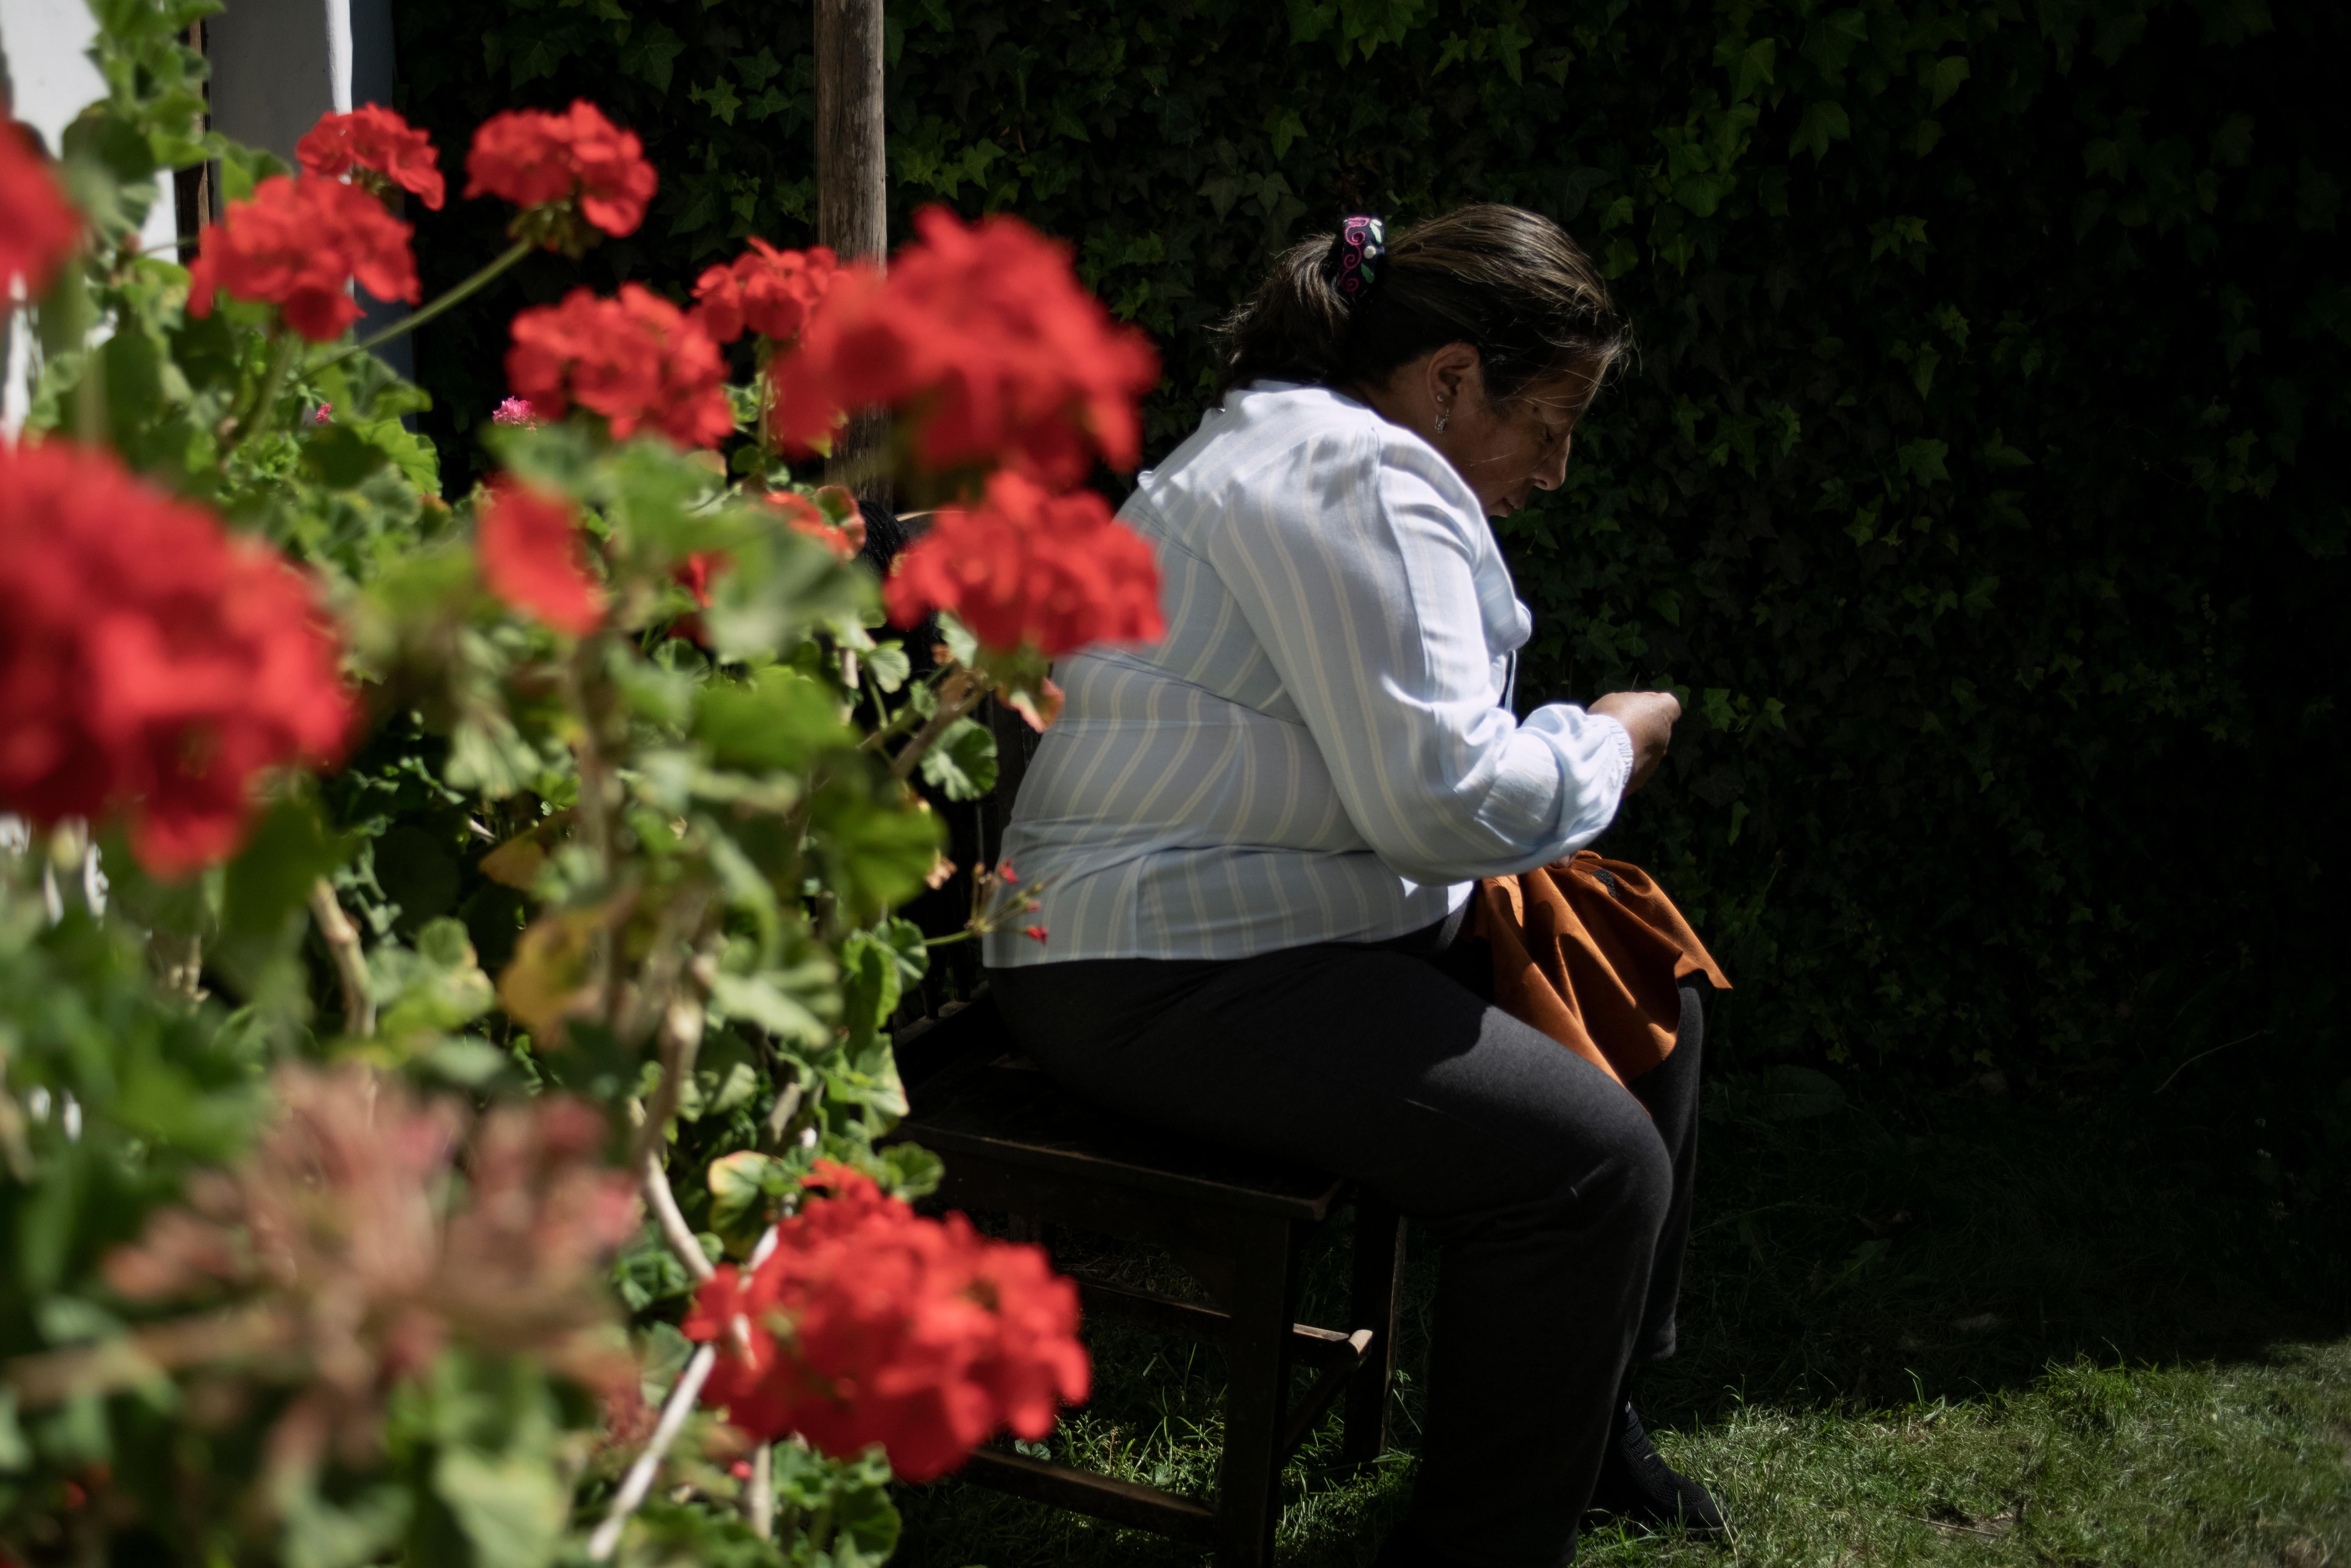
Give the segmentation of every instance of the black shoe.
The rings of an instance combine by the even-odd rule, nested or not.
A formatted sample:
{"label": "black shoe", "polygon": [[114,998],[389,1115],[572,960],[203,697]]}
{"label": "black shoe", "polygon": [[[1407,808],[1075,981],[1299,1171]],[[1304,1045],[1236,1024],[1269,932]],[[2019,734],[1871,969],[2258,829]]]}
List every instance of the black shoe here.
{"label": "black shoe", "polygon": [[1654,1448],[1630,1400],[1620,1404],[1591,1503],[1592,1510],[1623,1518],[1635,1525],[1655,1528],[1679,1525],[1693,1540],[1726,1536],[1729,1529],[1719,1505],[1699,1483],[1672,1469]]}

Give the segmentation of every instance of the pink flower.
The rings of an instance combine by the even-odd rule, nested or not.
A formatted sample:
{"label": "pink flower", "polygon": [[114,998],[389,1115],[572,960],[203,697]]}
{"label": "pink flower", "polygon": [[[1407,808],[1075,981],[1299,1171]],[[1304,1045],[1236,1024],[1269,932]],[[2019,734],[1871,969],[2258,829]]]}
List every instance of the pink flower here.
{"label": "pink flower", "polygon": [[533,406],[528,399],[510,395],[500,402],[493,413],[493,423],[499,425],[536,427],[539,423]]}
{"label": "pink flower", "polygon": [[334,406],[331,402],[324,402],[313,414],[313,423],[319,425],[330,423]]}

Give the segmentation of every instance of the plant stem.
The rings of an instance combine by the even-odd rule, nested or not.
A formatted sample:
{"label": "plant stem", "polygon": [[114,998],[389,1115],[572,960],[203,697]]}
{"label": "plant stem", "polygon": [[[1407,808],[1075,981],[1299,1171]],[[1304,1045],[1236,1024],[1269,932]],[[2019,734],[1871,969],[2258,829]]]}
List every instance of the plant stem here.
{"label": "plant stem", "polygon": [[219,465],[225,469],[229,459],[268,418],[276,399],[302,349],[303,340],[298,334],[282,331],[254,403],[220,453]]}
{"label": "plant stem", "polygon": [[715,1270],[679,1208],[663,1166],[659,1146],[647,1150],[643,1164],[643,1192],[667,1242],[697,1283],[715,1278]]}
{"label": "plant stem", "polygon": [[651,1440],[627,1474],[604,1521],[590,1538],[587,1553],[591,1561],[602,1561],[612,1555],[628,1518],[643,1503],[663,1459],[690,1415],[716,1364],[716,1344],[705,1344],[695,1353],[664,1402],[661,1416]]}
{"label": "plant stem", "polygon": [[[716,1346],[714,1342],[697,1350],[664,1401],[660,1420],[647,1447],[632,1467],[615,1496],[609,1513],[590,1540],[588,1555],[591,1561],[601,1561],[612,1555],[627,1520],[643,1503],[663,1459],[682,1429],[715,1365]],[[755,1269],[774,1252],[779,1232],[772,1224],[764,1233],[751,1254],[750,1264]]]}
{"label": "plant stem", "polygon": [[775,1532],[775,1503],[773,1476],[774,1444],[761,1444],[754,1454],[750,1481],[750,1521],[755,1534],[763,1541],[773,1541]]}
{"label": "plant stem", "polygon": [[666,1125],[681,1101],[683,1084],[692,1071],[704,1024],[704,1012],[700,1003],[688,994],[673,998],[664,1015],[658,1041],[663,1071],[638,1136],[647,1156],[655,1155],[667,1141]]}
{"label": "plant stem", "polygon": [[[912,721],[919,716],[911,703],[904,706],[883,726],[860,743],[860,750],[879,750],[889,741],[910,727]],[[877,688],[877,710],[880,706]]]}
{"label": "plant stem", "polygon": [[375,1030],[375,1009],[370,991],[367,967],[356,930],[341,908],[330,883],[322,876],[315,881],[308,899],[310,911],[335,966],[344,1002],[345,1033],[359,1038],[371,1037]]}
{"label": "plant stem", "polygon": [[425,324],[470,298],[519,261],[535,247],[532,240],[519,240],[478,271],[451,288],[448,292],[380,331],[336,353],[312,368],[310,373],[317,374],[360,353],[372,350]]}
{"label": "plant stem", "polygon": [[970,712],[987,694],[987,685],[967,671],[959,671],[944,683],[938,704],[932,716],[892,761],[891,775],[902,782],[910,776],[923,755],[949,727]]}

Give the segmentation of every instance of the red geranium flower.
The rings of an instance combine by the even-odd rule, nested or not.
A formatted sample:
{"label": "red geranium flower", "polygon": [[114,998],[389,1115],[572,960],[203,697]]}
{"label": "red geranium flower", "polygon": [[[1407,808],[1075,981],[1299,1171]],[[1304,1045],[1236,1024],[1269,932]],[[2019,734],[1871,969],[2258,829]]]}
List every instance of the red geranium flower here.
{"label": "red geranium flower", "polygon": [[59,261],[73,249],[81,231],[81,218],[63,194],[47,162],[24,127],[0,124],[0,293],[21,277],[29,295],[37,296],[45,289]]}
{"label": "red geranium flower", "polygon": [[507,368],[513,390],[528,402],[533,418],[560,419],[574,402],[607,418],[614,436],[624,438],[647,424],[684,446],[709,446],[733,433],[734,418],[723,387],[725,362],[707,335],[677,308],[638,285],[625,284],[615,299],[599,298],[582,287],[556,305],[524,310],[514,319]]}
{"label": "red geranium flower", "polygon": [[1097,453],[1114,466],[1132,467],[1140,444],[1136,400],[1157,380],[1157,357],[1142,333],[1116,323],[1074,277],[1068,248],[1008,215],[996,214],[968,227],[945,208],[933,206],[916,215],[919,240],[900,250],[884,277],[860,270],[841,275],[803,328],[797,350],[776,362],[776,427],[786,439],[803,446],[824,436],[846,410],[874,403],[906,406],[918,457],[937,472],[1011,463],[1059,486],[1077,483]]}
{"label": "red geranium flower", "polygon": [[190,269],[189,315],[199,318],[211,314],[218,288],[238,298],[278,305],[288,326],[314,342],[332,341],[360,316],[360,308],[345,290],[352,278],[380,298],[416,303],[421,292],[410,245],[411,225],[392,216],[368,193],[335,180],[272,176],[256,188],[252,200],[230,204],[224,220],[203,230],[201,254]]}
{"label": "red geranium flower", "polygon": [[556,629],[576,637],[592,632],[602,620],[605,592],[589,572],[586,547],[579,528],[576,510],[568,500],[530,490],[503,476],[494,483],[477,528],[477,547],[484,580],[498,598],[536,616]]}
{"label": "red geranium flower", "polygon": [[644,159],[639,136],[615,127],[595,106],[581,99],[561,114],[538,110],[508,110],[495,116],[477,130],[467,161],[467,197],[492,193],[528,210],[577,198],[579,212],[596,228],[616,237],[634,233],[658,187],[658,174]]}
{"label": "red geranium flower", "polygon": [[805,251],[780,251],[756,236],[749,240],[752,250],[730,264],[707,268],[695,283],[696,316],[716,342],[732,342],[746,329],[772,340],[788,340],[798,335],[811,308],[822,298],[841,269],[833,250],[819,246]]}
{"label": "red geranium flower", "polygon": [[1115,521],[1102,497],[1087,490],[1055,497],[1023,474],[1008,471],[992,476],[978,507],[943,509],[925,536],[898,558],[884,591],[891,616],[901,626],[912,626],[935,609],[951,610],[988,648],[1010,651],[1029,643],[1051,658],[1099,642],[1154,642],[1164,634],[1155,562],[1147,542]]}
{"label": "red geranium flower", "polygon": [[302,169],[309,175],[332,178],[356,171],[359,183],[381,197],[397,187],[418,196],[427,208],[438,211],[444,204],[445,187],[436,152],[425,131],[412,126],[399,113],[371,103],[347,113],[324,115],[297,143],[296,153]]}
{"label": "red geranium flower", "polygon": [[181,875],[234,852],[252,815],[254,777],[270,768],[332,762],[342,752],[353,707],[339,674],[339,652],[309,583],[260,541],[227,533],[211,512],[147,487],[109,453],[56,442],[0,448],[0,806],[42,822],[124,815],[138,860],[159,875]]}
{"label": "red geranium flower", "polygon": [[1050,1432],[1061,1403],[1085,1399],[1091,1365],[1079,1340],[1076,1287],[1053,1274],[1040,1249],[985,1239],[958,1213],[941,1222],[922,1218],[853,1170],[821,1160],[810,1183],[832,1192],[778,1226],[776,1249],[753,1271],[725,1266],[701,1289],[683,1331],[689,1339],[718,1343],[721,1354],[703,1396],[738,1427],[762,1441],[797,1432],[823,1452],[843,1458],[879,1443],[902,1478],[921,1482],[948,1472],[1000,1427],[1033,1440]]}
{"label": "red geranium flower", "polygon": [[863,549],[866,537],[865,523],[853,499],[839,486],[825,488],[845,509],[845,514],[837,525],[822,507],[794,491],[768,492],[764,499],[782,512],[790,528],[824,543],[841,560],[852,559]]}

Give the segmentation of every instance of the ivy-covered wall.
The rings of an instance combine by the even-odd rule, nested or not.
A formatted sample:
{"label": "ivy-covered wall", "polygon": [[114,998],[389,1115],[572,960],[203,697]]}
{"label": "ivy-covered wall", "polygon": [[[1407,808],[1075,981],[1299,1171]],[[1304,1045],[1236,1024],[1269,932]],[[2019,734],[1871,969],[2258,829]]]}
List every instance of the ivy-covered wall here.
{"label": "ivy-covered wall", "polygon": [[[1168,369],[1150,421],[1155,453],[1188,431],[1213,383],[1211,326],[1285,241],[1360,208],[1405,221],[1465,200],[1508,200],[1551,213],[1600,256],[1638,328],[1639,361],[1580,429],[1568,487],[1502,529],[1540,634],[1521,692],[1539,698],[1671,683],[1691,709],[1666,772],[1603,847],[1658,871],[1739,982],[1722,1036],[1740,1053],[2048,1068],[2112,1059],[2161,1063],[2262,1028],[2253,1050],[2307,1049],[2342,965],[2331,946],[2345,858],[2346,438],[2351,305],[2342,253],[2351,9],[2308,0],[1910,0],[1631,5],[1625,0],[1169,0],[1157,5],[893,0],[888,27],[894,231],[921,202],[1013,210],[1075,244],[1090,281],[1159,340]],[[765,0],[398,0],[402,108],[454,150],[493,108],[589,96],[644,135],[665,185],[644,231],[572,264],[550,257],[420,338],[419,367],[454,483],[503,387],[503,323],[519,303],[633,275],[674,287],[750,235],[806,244],[813,212],[810,9]],[[419,225],[428,294],[495,248],[498,208],[458,200]]]}

